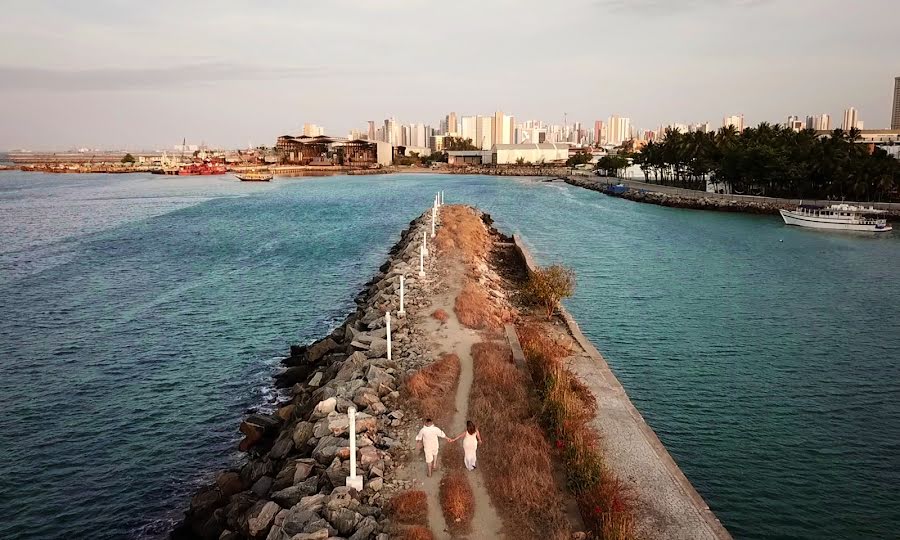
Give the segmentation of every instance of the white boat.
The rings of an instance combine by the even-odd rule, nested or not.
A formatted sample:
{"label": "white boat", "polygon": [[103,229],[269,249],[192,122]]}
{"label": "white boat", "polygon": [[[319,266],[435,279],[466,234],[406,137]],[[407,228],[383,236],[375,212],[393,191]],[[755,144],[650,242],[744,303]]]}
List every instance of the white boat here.
{"label": "white boat", "polygon": [[244,181],[264,181],[266,182],[272,180],[274,176],[272,173],[268,172],[250,171],[251,172],[239,173],[235,173],[235,175],[239,180]]}
{"label": "white boat", "polygon": [[884,218],[879,217],[884,211],[869,207],[861,207],[842,203],[831,205],[827,207],[800,204],[796,210],[779,210],[785,224],[820,229],[872,232],[885,232],[893,230]]}

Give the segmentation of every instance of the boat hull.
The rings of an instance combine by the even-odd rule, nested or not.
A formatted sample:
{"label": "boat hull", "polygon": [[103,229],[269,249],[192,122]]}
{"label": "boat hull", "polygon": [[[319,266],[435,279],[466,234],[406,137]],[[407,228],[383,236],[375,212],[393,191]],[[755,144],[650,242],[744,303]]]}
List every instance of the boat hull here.
{"label": "boat hull", "polygon": [[891,226],[887,224],[880,226],[873,224],[863,224],[855,223],[824,217],[811,216],[785,210],[779,210],[785,224],[815,229],[834,230],[865,232],[887,232],[892,230]]}

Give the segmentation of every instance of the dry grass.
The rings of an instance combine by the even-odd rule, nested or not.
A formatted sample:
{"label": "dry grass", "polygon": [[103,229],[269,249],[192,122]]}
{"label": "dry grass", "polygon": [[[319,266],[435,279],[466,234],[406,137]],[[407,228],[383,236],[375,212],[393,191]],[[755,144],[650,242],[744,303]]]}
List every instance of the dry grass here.
{"label": "dry grass", "polygon": [[490,249],[490,236],[487,228],[477,212],[472,208],[461,205],[445,205],[440,208],[440,227],[437,232],[434,244],[441,253],[457,257],[464,261],[471,261],[485,258]]}
{"label": "dry grass", "polygon": [[491,498],[507,520],[521,525],[524,536],[545,538],[564,537],[569,534],[568,523],[562,510],[561,497],[554,479],[551,461],[552,451],[538,423],[533,416],[527,391],[529,380],[514,364],[508,347],[494,343],[478,343],[472,349],[475,375],[470,400],[470,415],[485,437],[485,444],[479,448],[479,461],[484,464],[482,469]]}
{"label": "dry grass", "polygon": [[405,387],[406,392],[419,411],[423,418],[432,418],[437,424],[451,417],[455,409],[455,395],[461,369],[460,360],[456,354],[449,353],[444,355],[438,360],[421,369],[406,379]]}
{"label": "dry grass", "polygon": [[457,469],[445,472],[440,483],[440,500],[446,523],[452,532],[461,533],[469,530],[474,513],[474,496],[465,472]]}
{"label": "dry grass", "polygon": [[414,527],[409,527],[404,530],[397,536],[398,540],[434,540],[434,537],[431,531],[427,527],[421,526],[412,526]]}
{"label": "dry grass", "polygon": [[402,492],[396,495],[387,502],[386,509],[389,515],[399,523],[416,525],[427,524],[427,515],[428,509],[427,496],[424,491],[414,490]]}
{"label": "dry grass", "polygon": [[449,319],[449,315],[445,310],[441,309],[437,309],[432,313],[432,317],[439,321],[443,323]]}
{"label": "dry grass", "polygon": [[467,280],[463,288],[456,298],[454,306],[454,310],[461,324],[473,329],[497,332],[501,331],[506,323],[513,320],[514,315],[511,311],[498,307],[482,287],[472,280]]}
{"label": "dry grass", "polygon": [[517,332],[534,379],[541,389],[541,411],[543,420],[565,465],[569,487],[575,495],[583,520],[594,537],[602,539],[626,540],[634,537],[633,527],[632,504],[627,488],[605,465],[597,434],[587,425],[596,412],[595,400],[585,385],[566,368],[563,359],[571,354],[571,350],[561,340],[552,338],[547,329],[538,325],[528,325],[519,328]]}

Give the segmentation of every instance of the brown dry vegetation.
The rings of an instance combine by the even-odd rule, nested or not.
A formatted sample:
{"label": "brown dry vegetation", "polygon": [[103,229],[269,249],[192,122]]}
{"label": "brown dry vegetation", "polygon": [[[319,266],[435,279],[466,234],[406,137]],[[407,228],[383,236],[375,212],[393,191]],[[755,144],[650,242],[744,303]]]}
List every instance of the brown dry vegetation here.
{"label": "brown dry vegetation", "polygon": [[454,310],[461,324],[473,329],[486,330],[497,332],[503,329],[504,324],[513,320],[513,313],[509,310],[500,308],[496,304],[480,286],[471,280],[467,280],[462,290],[457,296],[454,306]]}
{"label": "brown dry vegetation", "polygon": [[572,352],[564,343],[549,336],[547,329],[536,324],[520,327],[517,332],[534,380],[541,390],[541,413],[542,419],[565,465],[569,486],[576,498],[584,522],[596,538],[625,540],[633,538],[632,504],[625,486],[605,465],[597,434],[588,425],[596,410],[595,400],[587,389],[566,367],[563,360]]}
{"label": "brown dry vegetation", "polygon": [[444,473],[440,483],[440,500],[446,523],[452,532],[464,532],[469,530],[474,513],[474,496],[464,471],[456,469]]}
{"label": "brown dry vegetation", "polygon": [[455,395],[461,368],[460,359],[456,354],[451,353],[444,355],[438,360],[426,366],[407,378],[405,385],[406,392],[419,411],[423,418],[432,418],[436,424],[450,419],[455,409]]}
{"label": "brown dry vegetation", "polygon": [[474,379],[470,400],[470,415],[485,437],[485,444],[479,447],[479,461],[483,463],[482,471],[492,500],[506,519],[517,524],[523,537],[548,538],[566,538],[570,528],[562,511],[561,498],[554,480],[551,459],[552,452],[548,442],[532,412],[527,391],[528,379],[514,364],[508,346],[495,343],[480,343],[473,345]]}
{"label": "brown dry vegetation", "polygon": [[434,537],[430,529],[422,526],[413,526],[406,529],[399,534],[399,540],[434,540]]}
{"label": "brown dry vegetation", "polygon": [[437,320],[443,323],[447,321],[449,317],[448,313],[442,309],[437,309],[432,313],[432,317]]}
{"label": "brown dry vegetation", "polygon": [[424,491],[414,490],[402,492],[394,496],[386,505],[386,510],[391,517],[398,522],[404,524],[426,524],[428,507],[427,496]]}
{"label": "brown dry vegetation", "polygon": [[440,208],[440,225],[434,243],[440,252],[457,257],[466,262],[484,259],[490,249],[490,238],[487,227],[482,220],[478,212],[470,207],[462,205],[445,205]]}

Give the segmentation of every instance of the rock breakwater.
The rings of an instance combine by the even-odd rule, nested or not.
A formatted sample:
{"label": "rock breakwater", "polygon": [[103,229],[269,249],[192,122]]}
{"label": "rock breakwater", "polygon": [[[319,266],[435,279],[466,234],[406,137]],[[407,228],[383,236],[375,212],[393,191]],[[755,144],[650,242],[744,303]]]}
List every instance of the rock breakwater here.
{"label": "rock breakwater", "polygon": [[[276,386],[289,390],[290,398],[279,404],[275,414],[252,414],[239,425],[244,437],[239,448],[248,455],[242,466],[219,472],[214,482],[200,489],[193,497],[183,520],[170,535],[174,539],[226,539],[309,540],[339,537],[357,540],[389,538],[390,520],[383,510],[388,492],[404,487],[392,474],[405,453],[406,422],[412,415],[405,411],[400,397],[401,380],[409,373],[430,362],[422,331],[415,322],[426,315],[428,302],[425,282],[418,278],[419,248],[430,223],[430,211],[411,222],[383,265],[356,300],[358,308],[328,336],[308,345],[292,346],[282,371],[275,376]],[[356,423],[359,474],[365,479],[362,492],[345,486],[350,471],[349,408],[357,408]],[[405,316],[391,318],[392,360],[387,359],[385,312],[398,312],[400,276],[405,276]]]}

